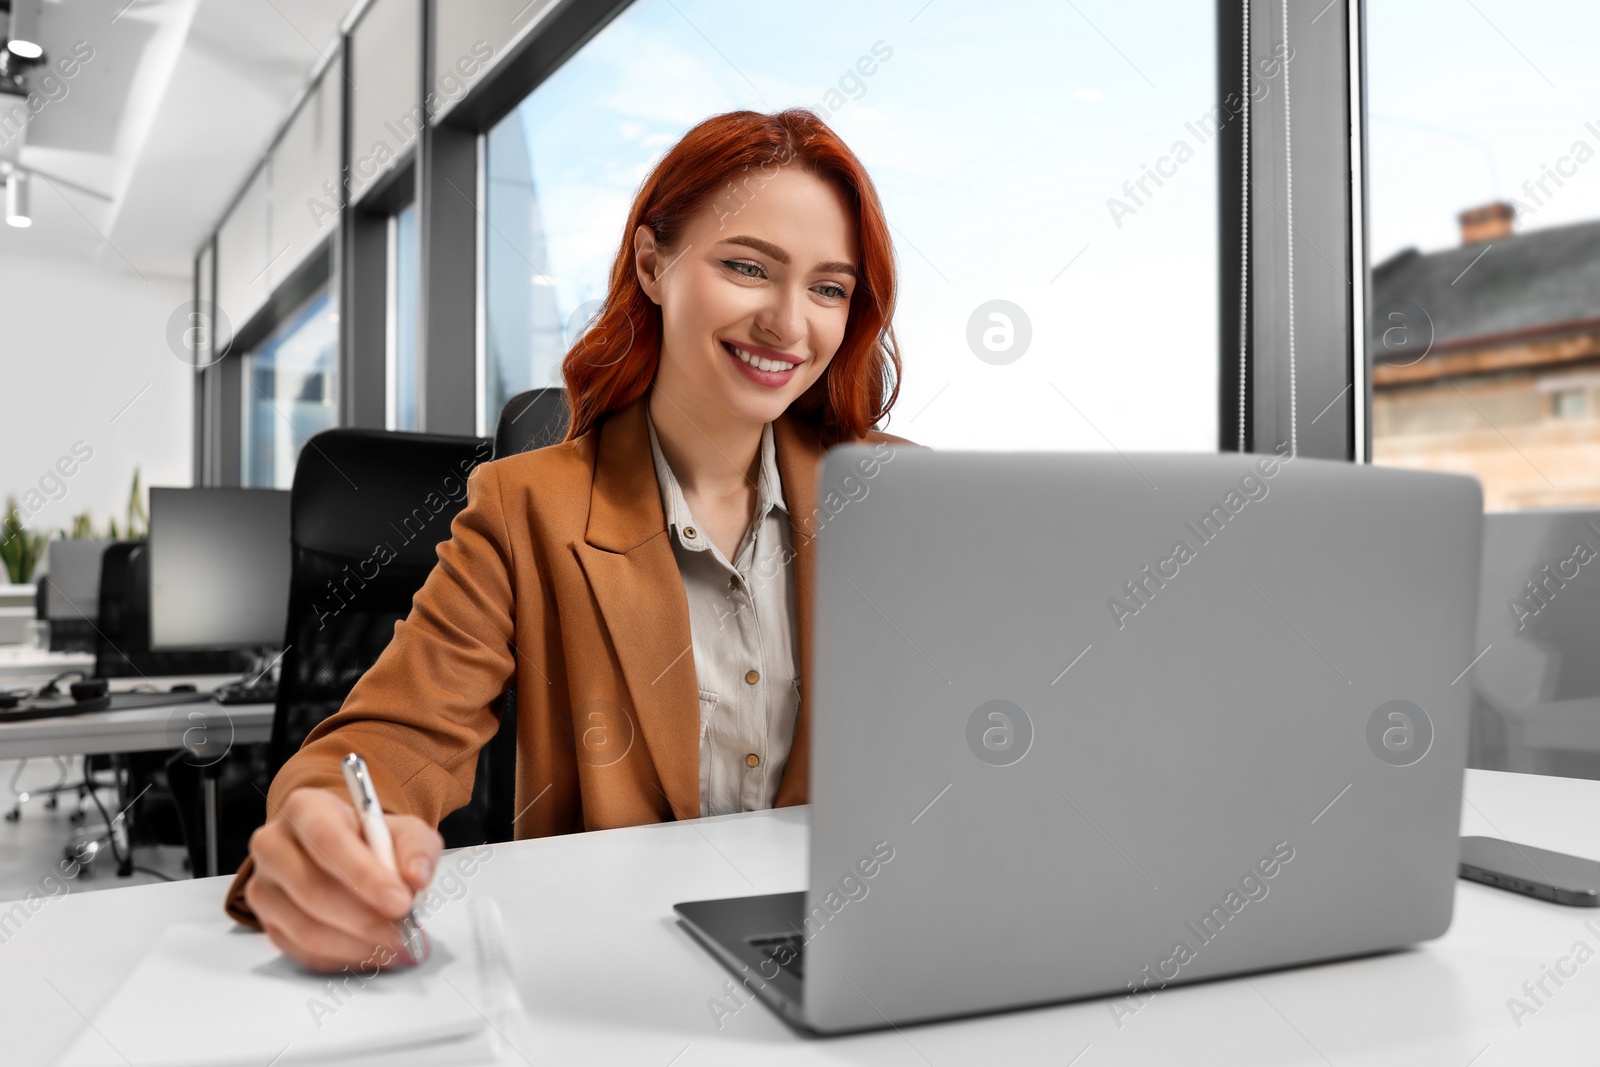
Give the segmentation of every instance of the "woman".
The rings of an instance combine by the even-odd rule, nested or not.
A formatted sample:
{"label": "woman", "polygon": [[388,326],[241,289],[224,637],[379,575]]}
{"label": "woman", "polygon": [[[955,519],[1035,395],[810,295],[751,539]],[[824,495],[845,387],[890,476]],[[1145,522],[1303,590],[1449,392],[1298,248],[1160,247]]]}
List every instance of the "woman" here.
{"label": "woman", "polygon": [[[599,321],[568,353],[563,368],[573,418],[565,442],[479,466],[433,571],[382,656],[274,779],[267,816],[228,895],[228,913],[265,931],[282,951],[318,970],[369,962],[377,949],[404,960],[394,922],[428,883],[441,846],[437,822],[470,798],[477,753],[498,728],[491,704],[514,681],[518,698],[518,839],[807,802],[809,717],[800,684],[809,655],[812,537],[818,532],[815,472],[825,447],[844,440],[878,442],[880,455],[907,441],[871,430],[895,403],[900,367],[890,324],[896,281],[888,227],[865,169],[833,132],[809,111],[734,112],[695,126],[659,163],[634,200]],[[366,757],[392,832],[401,877],[385,872],[362,841],[338,763],[351,750]]]}

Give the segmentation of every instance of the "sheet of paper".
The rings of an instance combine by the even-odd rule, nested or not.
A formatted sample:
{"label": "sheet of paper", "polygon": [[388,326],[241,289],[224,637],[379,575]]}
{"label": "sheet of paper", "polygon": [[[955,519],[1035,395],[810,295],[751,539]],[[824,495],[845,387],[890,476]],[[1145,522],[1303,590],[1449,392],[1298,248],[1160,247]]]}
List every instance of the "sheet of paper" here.
{"label": "sheet of paper", "polygon": [[264,935],[242,930],[226,920],[170,926],[64,1055],[60,1067],[250,1067],[381,1063],[387,1067],[498,1063],[512,1047],[524,1049],[522,1008],[508,960],[499,909],[489,898],[470,897],[446,903],[424,921],[432,952],[426,964],[379,972],[371,965],[331,975],[311,973],[281,955]]}

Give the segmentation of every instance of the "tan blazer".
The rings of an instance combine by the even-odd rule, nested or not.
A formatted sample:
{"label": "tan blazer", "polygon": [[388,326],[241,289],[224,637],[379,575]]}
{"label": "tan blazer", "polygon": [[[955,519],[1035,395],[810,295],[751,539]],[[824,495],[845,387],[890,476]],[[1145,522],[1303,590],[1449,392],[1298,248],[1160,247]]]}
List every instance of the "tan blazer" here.
{"label": "tan blazer", "polygon": [[[512,681],[517,693],[516,839],[695,817],[699,815],[699,708],[687,600],[671,545],[649,446],[643,399],[610,415],[598,428],[572,441],[484,463],[469,477],[467,502],[438,551],[438,561],[382,655],[353,688],[340,710],[318,726],[275,778],[268,797],[269,815],[297,787],[323,787],[345,792],[339,761],[352,750],[365,756],[385,810],[419,816],[433,825],[470,800],[479,749],[498,729],[493,703]],[[828,444],[813,427],[786,413],[774,423],[776,455],[792,526],[800,672],[809,678],[813,541],[842,499],[817,500],[817,466]],[[809,774],[809,701],[803,684],[793,747],[776,795],[776,807],[807,803]],[[229,890],[226,910],[237,920],[255,925],[241,892],[253,864],[247,858]],[[909,446],[905,439],[871,430],[861,441]]]}

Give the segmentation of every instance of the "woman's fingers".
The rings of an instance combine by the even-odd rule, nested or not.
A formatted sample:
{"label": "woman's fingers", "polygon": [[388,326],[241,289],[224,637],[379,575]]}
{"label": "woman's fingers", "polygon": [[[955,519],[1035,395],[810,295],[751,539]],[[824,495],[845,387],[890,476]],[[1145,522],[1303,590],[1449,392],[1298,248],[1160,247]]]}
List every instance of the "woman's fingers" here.
{"label": "woman's fingers", "polygon": [[443,848],[443,841],[438,831],[419,818],[409,815],[390,815],[386,817],[394,847],[397,866],[402,876],[413,891],[421,891],[429,886]]}
{"label": "woman's fingers", "polygon": [[270,866],[272,883],[295,907],[320,924],[340,931],[369,945],[386,945],[397,949],[401,942],[393,922],[353,892],[348,883],[327,872],[306,855],[292,836],[286,834],[262,843],[262,854]]}
{"label": "woman's fingers", "polygon": [[323,788],[294,790],[271,820],[251,837],[250,852],[256,867],[245,888],[246,899],[274,944],[290,956],[317,970],[336,970],[348,966],[369,970],[409,960],[396,921],[411,909],[415,891],[428,885],[443,844],[435,830],[414,816],[387,816],[403,878],[385,867],[364,839],[353,808],[345,798]]}
{"label": "woman's fingers", "polygon": [[411,886],[384,866],[362,836],[354,809],[342,798],[323,790],[304,789],[295,791],[284,803],[281,815],[289,824],[312,861],[326,873],[346,884],[354,895],[382,914],[393,919],[405,915],[411,907],[414,894]]}

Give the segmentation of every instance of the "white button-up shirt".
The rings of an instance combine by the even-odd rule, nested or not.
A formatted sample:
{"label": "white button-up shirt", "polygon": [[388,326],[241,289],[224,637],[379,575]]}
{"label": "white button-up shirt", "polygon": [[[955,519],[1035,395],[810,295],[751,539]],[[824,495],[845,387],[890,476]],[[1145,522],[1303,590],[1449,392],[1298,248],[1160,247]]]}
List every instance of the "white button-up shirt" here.
{"label": "white button-up shirt", "polygon": [[700,815],[705,816],[771,808],[791,749],[799,705],[798,650],[790,524],[777,464],[771,423],[762,428],[756,513],[730,563],[693,518],[677,478],[664,456],[647,409],[650,444],[670,537],[687,597],[700,708]]}

